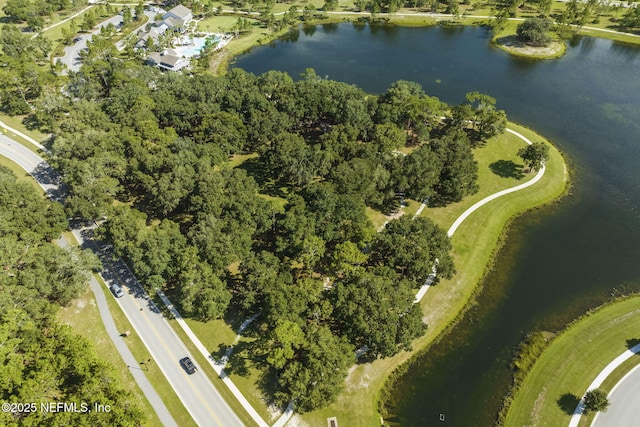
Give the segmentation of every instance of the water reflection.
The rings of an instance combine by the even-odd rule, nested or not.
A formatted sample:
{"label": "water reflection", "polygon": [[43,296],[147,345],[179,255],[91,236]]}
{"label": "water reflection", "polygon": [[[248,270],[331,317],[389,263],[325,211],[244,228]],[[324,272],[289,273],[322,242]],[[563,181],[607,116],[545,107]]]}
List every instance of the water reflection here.
{"label": "water reflection", "polygon": [[326,24],[322,24],[321,26],[324,32],[328,34],[334,33],[339,30],[339,25],[335,23],[328,23]]}
{"label": "water reflection", "polygon": [[317,27],[316,25],[302,25],[302,31],[303,31],[305,35],[310,37],[314,35],[316,31]]}
{"label": "water reflection", "polygon": [[[300,36],[301,32],[299,28],[293,28],[285,33],[285,34],[277,40],[283,42],[288,43],[294,43],[298,41]],[[315,28],[311,34],[307,34],[306,30],[304,35],[312,36],[315,32]],[[274,43],[276,43],[277,44],[278,43],[274,41]]]}
{"label": "water reflection", "polygon": [[617,41],[613,41],[611,45],[611,50],[617,54],[619,54],[622,58],[626,59],[631,62],[634,62],[640,55],[640,50],[637,46]]}

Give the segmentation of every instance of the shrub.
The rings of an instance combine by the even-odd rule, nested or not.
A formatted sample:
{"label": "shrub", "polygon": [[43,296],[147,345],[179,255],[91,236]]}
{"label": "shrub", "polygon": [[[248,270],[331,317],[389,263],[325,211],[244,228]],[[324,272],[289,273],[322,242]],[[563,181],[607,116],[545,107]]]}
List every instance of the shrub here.
{"label": "shrub", "polygon": [[606,412],[609,405],[606,392],[598,388],[587,391],[584,397],[585,410],[588,411],[598,412],[599,411]]}

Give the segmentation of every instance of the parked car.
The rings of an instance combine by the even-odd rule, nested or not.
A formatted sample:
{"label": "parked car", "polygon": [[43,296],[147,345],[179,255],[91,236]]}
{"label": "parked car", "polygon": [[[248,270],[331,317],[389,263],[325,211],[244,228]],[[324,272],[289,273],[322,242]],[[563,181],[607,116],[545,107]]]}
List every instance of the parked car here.
{"label": "parked car", "polygon": [[125,295],[122,289],[119,285],[115,284],[112,284],[110,288],[111,292],[113,293],[116,298],[119,298]]}
{"label": "parked car", "polygon": [[180,363],[183,368],[188,374],[192,374],[196,372],[197,369],[189,357],[185,357],[181,359],[180,358]]}

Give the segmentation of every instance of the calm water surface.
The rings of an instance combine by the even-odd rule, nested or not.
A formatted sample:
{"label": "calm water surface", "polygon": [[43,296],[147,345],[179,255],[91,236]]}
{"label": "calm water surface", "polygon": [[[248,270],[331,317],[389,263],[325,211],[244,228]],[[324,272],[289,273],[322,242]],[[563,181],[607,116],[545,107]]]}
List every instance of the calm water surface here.
{"label": "calm water surface", "polygon": [[[448,425],[455,426],[491,426],[511,379],[509,364],[515,347],[530,330],[557,330],[580,314],[616,295],[640,289],[640,49],[593,38],[583,38],[575,42],[560,60],[534,62],[514,58],[488,45],[489,34],[480,28],[376,28],[343,24],[313,27],[293,32],[273,45],[260,47],[239,58],[235,66],[257,73],[273,69],[287,71],[295,78],[307,68],[314,68],[319,75],[355,84],[370,92],[381,93],[394,81],[402,79],[420,82],[427,93],[451,104],[463,102],[466,92],[477,91],[494,96],[509,118],[539,131],[561,148],[570,160],[574,183],[573,194],[558,205],[532,212],[514,222],[506,244],[477,304],[454,331],[413,365],[388,404],[390,422],[408,426]],[[439,422],[439,413],[446,414],[446,423]]]}

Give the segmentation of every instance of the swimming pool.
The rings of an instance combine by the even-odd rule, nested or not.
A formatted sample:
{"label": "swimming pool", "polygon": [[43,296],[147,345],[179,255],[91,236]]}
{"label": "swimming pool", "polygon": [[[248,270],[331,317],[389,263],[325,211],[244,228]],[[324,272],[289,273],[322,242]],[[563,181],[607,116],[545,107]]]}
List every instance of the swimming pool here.
{"label": "swimming pool", "polygon": [[211,39],[215,42],[218,42],[222,39],[217,35],[211,35],[213,36],[199,37],[195,37],[192,39],[193,43],[188,45],[182,46],[177,46],[173,49],[182,56],[189,58],[194,57],[199,55],[201,51],[204,47],[207,39]]}

